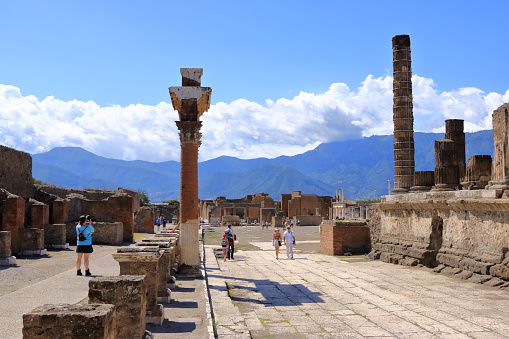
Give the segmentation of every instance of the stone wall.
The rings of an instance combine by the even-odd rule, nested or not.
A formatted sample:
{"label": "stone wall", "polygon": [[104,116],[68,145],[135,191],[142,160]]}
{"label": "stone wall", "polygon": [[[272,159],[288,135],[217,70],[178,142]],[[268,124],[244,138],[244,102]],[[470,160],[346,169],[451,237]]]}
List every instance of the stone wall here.
{"label": "stone wall", "polygon": [[135,226],[135,232],[142,233],[154,233],[154,226],[156,218],[154,209],[148,206],[140,207],[140,210],[135,213],[135,218],[134,222]]}
{"label": "stone wall", "polygon": [[370,224],[373,249],[370,256],[388,262],[411,265],[422,264],[431,267],[442,265],[465,271],[465,275],[473,274],[490,275],[509,280],[509,267],[504,267],[509,245],[509,199],[496,199],[496,191],[461,191],[438,194],[428,193],[386,197],[383,202],[373,209]]}
{"label": "stone wall", "polygon": [[11,193],[26,198],[32,197],[33,188],[32,169],[32,159],[30,154],[0,145],[0,188],[4,188]]}
{"label": "stone wall", "polygon": [[[121,222],[91,222],[94,229],[93,238],[93,244],[116,245],[123,243],[123,236],[124,228]],[[66,241],[71,244],[76,244],[77,240],[76,227],[76,223],[67,223],[66,226]]]}

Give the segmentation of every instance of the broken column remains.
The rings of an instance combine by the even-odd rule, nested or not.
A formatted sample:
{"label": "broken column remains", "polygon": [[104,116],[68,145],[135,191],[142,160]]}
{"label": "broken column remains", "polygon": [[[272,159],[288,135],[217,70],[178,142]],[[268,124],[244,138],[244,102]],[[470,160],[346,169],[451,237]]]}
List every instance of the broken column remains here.
{"label": "broken column remains", "polygon": [[142,338],[145,332],[146,322],[146,316],[147,288],[145,284],[145,276],[141,275],[120,275],[122,276],[104,277],[95,278],[89,281],[89,304],[113,304],[115,308],[116,333],[115,338]]}
{"label": "broken column remains", "polygon": [[157,295],[159,280],[159,262],[161,259],[162,250],[161,252],[158,247],[118,247],[117,252],[111,255],[119,262],[120,268],[120,275],[146,275],[145,283],[147,287],[146,323],[161,325],[164,319],[164,310],[163,306],[157,303]]}
{"label": "broken column remains", "polygon": [[419,192],[430,191],[434,184],[435,184],[434,175],[434,171],[415,171],[414,174],[414,181],[413,185],[410,190],[413,192]]}
{"label": "broken column remains", "polygon": [[201,143],[201,135],[200,130],[202,123],[200,119],[201,115],[210,108],[211,87],[201,87],[201,77],[204,69],[198,68],[181,68],[182,86],[169,88],[170,95],[174,109],[178,111],[180,121],[176,121],[179,132],[181,146],[180,173],[180,223],[181,265],[195,266],[199,265],[198,235],[199,227],[198,172],[198,149]]}
{"label": "broken column remains", "polygon": [[3,266],[16,265],[16,257],[12,256],[11,255],[11,232],[7,231],[0,231],[0,266]]}
{"label": "broken column remains", "polygon": [[58,305],[44,305],[36,308],[30,312],[23,314],[23,338],[52,339],[58,338],[79,339],[85,338],[90,339],[113,339],[117,338],[116,333],[115,310],[114,305],[108,304],[60,304]]}
{"label": "broken column remains", "polygon": [[492,170],[492,178],[487,188],[492,189],[509,189],[509,103],[506,103],[495,110],[492,117],[493,121],[494,154]]}
{"label": "broken column remains", "polygon": [[461,184],[465,190],[474,190],[481,189],[485,188],[491,178],[492,162],[491,155],[474,155],[469,158],[468,164],[466,170],[465,176]]}
{"label": "broken column remains", "polygon": [[392,41],[393,55],[393,111],[394,133],[394,188],[392,192],[394,194],[406,193],[413,184],[413,180],[415,164],[414,157],[413,105],[412,90],[412,75],[410,45],[410,39],[408,35],[398,35],[393,37]]}
{"label": "broken column remains", "polygon": [[455,119],[445,120],[446,133],[444,139],[435,141],[435,160],[436,164],[435,169],[435,185],[432,189],[436,191],[453,190],[460,188],[460,182],[465,174],[465,136],[463,130],[463,120]]}

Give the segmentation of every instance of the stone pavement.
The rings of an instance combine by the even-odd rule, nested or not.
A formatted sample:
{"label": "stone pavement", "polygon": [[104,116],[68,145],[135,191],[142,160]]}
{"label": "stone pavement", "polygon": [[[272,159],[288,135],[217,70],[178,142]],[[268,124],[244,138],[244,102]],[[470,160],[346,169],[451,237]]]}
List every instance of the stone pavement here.
{"label": "stone pavement", "polygon": [[[76,258],[75,246],[71,246],[70,250],[54,251],[48,251],[48,256],[38,257],[17,258],[17,266],[0,266],[0,339],[22,339],[22,315],[44,304],[57,304],[66,303],[71,304],[88,302],[88,283],[91,278],[102,276],[114,276],[119,274],[119,263],[110,255],[116,252],[116,246],[108,246],[94,245],[94,252],[91,256],[90,268],[92,273],[92,277],[76,276],[75,262]],[[204,279],[180,275],[177,282],[177,288],[172,291],[172,302],[163,304],[165,308],[165,319],[162,326],[147,325],[147,329],[152,332],[156,339],[183,338],[209,338],[213,332],[210,316],[209,303]]]}
{"label": "stone pavement", "polygon": [[[205,252],[207,276],[217,331],[219,338],[436,338],[509,338],[509,292],[499,289],[480,285],[439,274],[425,268],[401,266],[377,261],[369,261],[361,257],[336,257],[314,253],[298,253],[293,261],[286,259],[283,245],[281,259],[276,261],[273,248],[263,246],[265,250],[237,252],[235,260],[225,262],[214,257],[213,248],[218,246],[206,246]],[[252,237],[253,230],[244,230],[239,227],[235,229],[241,243],[246,236],[252,245],[270,237],[269,233]],[[301,228],[296,228],[297,240]]]}

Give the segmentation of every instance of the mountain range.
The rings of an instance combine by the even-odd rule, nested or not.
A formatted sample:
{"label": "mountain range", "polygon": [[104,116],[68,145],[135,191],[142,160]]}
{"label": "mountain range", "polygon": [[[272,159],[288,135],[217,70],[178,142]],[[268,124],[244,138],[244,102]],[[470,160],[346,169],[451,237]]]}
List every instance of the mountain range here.
{"label": "mountain range", "polygon": [[[214,199],[219,196],[230,198],[240,198],[248,194],[267,193],[277,201],[281,194],[298,190],[305,194],[329,195],[334,197],[336,189],[345,188],[345,197],[352,200],[377,198],[388,193],[388,180],[393,180],[393,135],[367,137],[355,140],[339,141],[321,144],[313,150],[294,156],[281,156],[273,159],[259,158],[247,160],[224,156],[199,163],[199,199]],[[90,188],[115,190],[120,187],[146,192],[153,203],[179,198],[180,165],[177,161],[156,162],[119,160],[102,157],[77,147],[58,147],[44,153],[33,154],[33,177],[46,183],[69,188]],[[416,170],[434,170],[434,141],[443,138],[444,133],[414,133]],[[491,129],[472,133],[466,133],[466,149],[467,157],[477,154],[488,154],[493,156],[493,141]]]}

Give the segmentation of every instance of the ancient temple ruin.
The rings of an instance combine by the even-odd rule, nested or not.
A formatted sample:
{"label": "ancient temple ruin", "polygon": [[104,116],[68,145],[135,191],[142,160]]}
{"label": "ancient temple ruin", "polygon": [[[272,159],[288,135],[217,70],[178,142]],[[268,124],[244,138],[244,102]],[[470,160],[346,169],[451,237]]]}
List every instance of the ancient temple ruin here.
{"label": "ancient temple ruin", "polygon": [[[509,104],[504,104],[493,112],[494,162],[489,155],[472,155],[466,165],[465,138],[462,120],[452,119],[445,122],[445,138],[435,141],[435,170],[419,171],[414,173],[412,185],[408,193],[383,196],[381,203],[371,208],[370,232],[372,248],[370,258],[405,265],[423,265],[435,268],[435,272],[445,272],[458,275],[463,278],[493,286],[509,286],[509,223],[509,132]],[[395,121],[394,128],[395,138],[394,161],[395,188],[404,189],[409,185],[410,170],[403,175],[400,161],[402,152],[399,145],[402,120]],[[396,109],[396,97],[401,96],[395,80],[394,99]],[[409,40],[396,36],[392,41],[400,44]],[[403,128],[408,129],[405,139],[413,133],[409,124]],[[409,168],[412,161],[406,159]]]}

